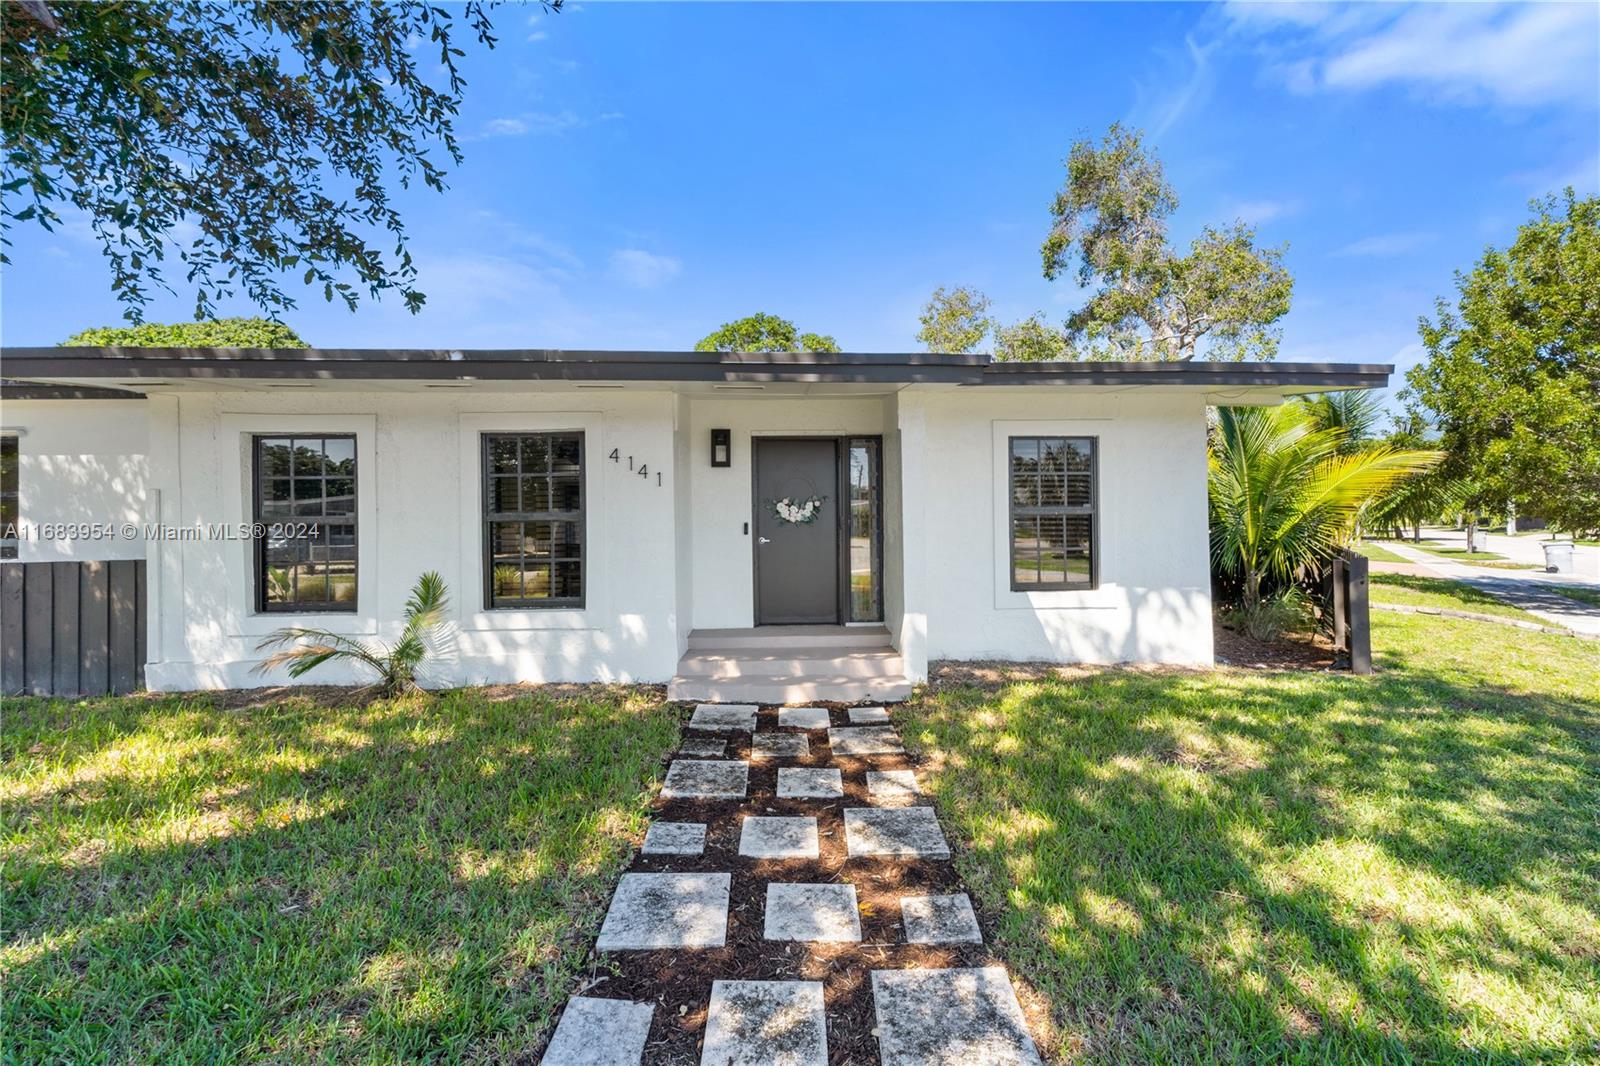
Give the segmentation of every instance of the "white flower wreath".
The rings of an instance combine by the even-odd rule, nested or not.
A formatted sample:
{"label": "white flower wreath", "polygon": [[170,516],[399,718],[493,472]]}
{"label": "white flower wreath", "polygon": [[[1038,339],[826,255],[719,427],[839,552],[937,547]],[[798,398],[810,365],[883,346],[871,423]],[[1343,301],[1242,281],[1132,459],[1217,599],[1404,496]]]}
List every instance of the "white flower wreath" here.
{"label": "white flower wreath", "polygon": [[814,522],[818,516],[823,501],[823,497],[813,497],[798,502],[791,498],[787,497],[776,501],[773,505],[774,512],[780,520],[793,524],[808,524]]}

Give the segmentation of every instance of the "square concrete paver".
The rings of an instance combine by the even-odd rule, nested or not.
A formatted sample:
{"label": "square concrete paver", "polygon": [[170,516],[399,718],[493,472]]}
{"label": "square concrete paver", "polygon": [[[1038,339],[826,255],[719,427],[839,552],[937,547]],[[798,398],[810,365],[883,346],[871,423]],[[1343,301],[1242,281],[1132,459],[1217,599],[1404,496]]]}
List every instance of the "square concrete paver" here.
{"label": "square concrete paver", "polygon": [[705,824],[689,823],[653,822],[649,827],[642,848],[642,853],[646,855],[698,855],[703,853],[707,829]]}
{"label": "square concrete paver", "polygon": [[921,793],[916,781],[914,770],[891,770],[889,771],[867,771],[866,778],[868,793],[870,798],[884,804],[905,804],[913,802]]}
{"label": "square concrete paver", "polygon": [[757,733],[751,739],[751,755],[755,758],[793,757],[804,757],[809,755],[809,741],[805,735],[792,733]]}
{"label": "square concrete paver", "polygon": [[854,808],[845,810],[844,815],[848,856],[853,857],[879,856],[907,859],[949,859],[950,850],[931,807],[908,807],[904,808]]}
{"label": "square concrete paver", "polygon": [[680,746],[678,755],[688,757],[721,758],[725,753],[727,741],[723,738],[707,737],[688,737]]}
{"label": "square concrete paver", "polygon": [[833,754],[841,756],[858,756],[878,754],[897,754],[905,752],[903,745],[893,726],[864,726],[860,727],[835,727],[828,730],[830,746]]}
{"label": "square concrete paver", "polygon": [[639,1066],[648,1036],[653,1010],[653,1005],[619,1000],[584,997],[573,997],[568,1003],[542,1061],[542,1066]]}
{"label": "square concrete paver", "polygon": [[822,729],[829,727],[829,711],[822,707],[784,707],[779,710],[778,723],[781,728]]}
{"label": "square concrete paver", "polygon": [[776,792],[777,798],[842,798],[844,794],[841,770],[829,768],[786,768],[778,769]]}
{"label": "square concrete paver", "polygon": [[670,766],[660,795],[665,799],[740,799],[745,797],[748,783],[748,762],[736,760],[717,761],[713,760],[695,761],[676,760]]}
{"label": "square concrete paver", "polygon": [[783,817],[747,816],[742,823],[739,850],[741,856],[766,859],[815,859],[819,857],[819,839],[816,819],[812,817]]}
{"label": "square concrete paver", "polygon": [[755,727],[757,709],[756,705],[736,704],[698,704],[688,724],[688,728],[715,731],[735,730],[751,732]]}
{"label": "square concrete paver", "polygon": [[898,970],[873,970],[872,985],[882,1066],[966,1066],[980,1062],[988,1066],[1039,1066],[1041,1059],[1028,1032],[1020,1006],[1004,967],[997,966],[971,969]]}
{"label": "square concrete paver", "polygon": [[823,986],[821,982],[797,981],[717,981],[713,983],[707,1018],[701,1066],[827,1066],[826,1025]]}
{"label": "square concrete paver", "polygon": [[962,893],[902,898],[901,906],[907,941],[914,944],[966,943],[982,943],[982,935],[968,895]]}
{"label": "square concrete paver", "polygon": [[605,918],[596,945],[598,950],[648,950],[672,948],[717,948],[725,945],[731,875],[727,873],[629,873],[622,875]]}
{"label": "square concrete paver", "polygon": [[886,724],[890,722],[890,717],[887,711],[880,706],[872,707],[853,707],[848,709],[849,722],[853,725]]}
{"label": "square concrete paver", "polygon": [[767,887],[764,939],[813,942],[858,942],[862,938],[855,886],[848,884],[809,884],[773,883]]}

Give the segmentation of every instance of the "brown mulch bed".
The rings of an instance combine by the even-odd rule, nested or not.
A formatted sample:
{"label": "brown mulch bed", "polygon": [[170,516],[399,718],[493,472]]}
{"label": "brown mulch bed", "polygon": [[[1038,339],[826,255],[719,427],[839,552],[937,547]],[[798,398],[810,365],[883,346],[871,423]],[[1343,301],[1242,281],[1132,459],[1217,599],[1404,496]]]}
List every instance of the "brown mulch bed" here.
{"label": "brown mulch bed", "polygon": [[[1108,665],[1065,665],[1046,662],[972,661],[941,661],[930,664],[928,685],[933,688],[966,686],[991,689],[1013,683],[1052,679],[1069,680],[1089,678],[1112,670],[1152,674],[1205,673],[1208,668],[1128,664]],[[1259,642],[1218,622],[1214,624],[1215,660],[1220,669],[1326,671],[1340,668],[1330,641],[1320,633],[1307,636],[1287,636],[1273,643]]]}
{"label": "brown mulch bed", "polygon": [[1336,657],[1330,641],[1320,633],[1309,636],[1286,636],[1275,642],[1259,642],[1218,622],[1214,626],[1215,657],[1218,665],[1244,669],[1270,670],[1330,671],[1337,668]]}
{"label": "brown mulch bed", "polygon": [[[746,801],[656,801],[655,821],[707,823],[706,849],[701,856],[635,856],[628,872],[733,872],[727,940],[723,949],[591,953],[575,993],[656,1005],[644,1061],[667,1064],[699,1064],[713,980],[810,980],[824,983],[830,1064],[878,1062],[870,971],[877,969],[968,967],[1001,963],[985,945],[905,945],[901,924],[901,896],[965,892],[952,862],[846,857],[843,809],[870,806],[865,784],[865,770],[913,769],[918,762],[910,755],[855,758],[831,756],[822,731],[812,730],[809,757],[751,760]],[[862,939],[859,943],[810,943],[767,941],[763,936],[767,884],[775,882],[854,884],[861,917]],[[817,817],[820,859],[753,860],[737,855],[742,815],[805,815]],[[776,799],[776,778],[779,767],[834,767],[842,771],[845,793],[842,799]],[[731,733],[724,759],[749,759],[749,733]],[[778,731],[776,709],[763,707],[758,716],[758,731]],[[994,940],[994,919],[978,911],[986,942]],[[834,727],[849,724],[840,705],[829,705]]]}

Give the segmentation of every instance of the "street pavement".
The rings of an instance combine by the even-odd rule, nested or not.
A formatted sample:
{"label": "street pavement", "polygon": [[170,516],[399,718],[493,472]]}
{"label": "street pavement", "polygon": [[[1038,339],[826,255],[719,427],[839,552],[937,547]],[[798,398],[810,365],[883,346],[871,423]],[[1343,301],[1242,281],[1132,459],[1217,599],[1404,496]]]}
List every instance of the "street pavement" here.
{"label": "street pavement", "polygon": [[[1439,577],[1462,581],[1555,625],[1590,635],[1600,636],[1600,607],[1575,600],[1551,591],[1551,586],[1561,585],[1584,588],[1600,593],[1600,580],[1587,575],[1595,573],[1595,559],[1600,549],[1580,548],[1575,553],[1575,574],[1550,574],[1540,570],[1496,569],[1447,560],[1403,542],[1385,541],[1381,545]],[[1480,550],[1494,551],[1516,561],[1543,563],[1543,554],[1535,539],[1492,535],[1491,541],[1479,534]],[[1424,531],[1424,540],[1436,543],[1443,541],[1454,547],[1465,547],[1465,532],[1449,530]],[[1508,542],[1534,541],[1537,559],[1525,548]]]}

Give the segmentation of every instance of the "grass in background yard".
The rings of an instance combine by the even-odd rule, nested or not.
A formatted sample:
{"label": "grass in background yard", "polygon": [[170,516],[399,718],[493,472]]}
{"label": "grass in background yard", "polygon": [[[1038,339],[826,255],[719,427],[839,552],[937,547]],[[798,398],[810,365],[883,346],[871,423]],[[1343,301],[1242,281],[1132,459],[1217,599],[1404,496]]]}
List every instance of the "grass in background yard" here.
{"label": "grass in background yard", "polygon": [[1085,671],[1082,677],[927,690],[900,715],[905,739],[928,758],[926,780],[954,837],[968,842],[956,861],[999,927],[995,947],[1051,1006],[1057,1059],[1099,1062],[1578,1062],[1600,1055],[1600,648],[1591,642],[1447,618],[1375,614],[1377,674],[1369,677],[1301,673]]}
{"label": "grass in background yard", "polygon": [[1488,614],[1546,625],[1546,621],[1520,608],[1507,604],[1484,591],[1464,582],[1448,579],[1396,574],[1372,574],[1370,578],[1370,594],[1373,602],[1457,610]]}
{"label": "grass in background yard", "polygon": [[1370,560],[1375,561],[1394,563],[1409,563],[1410,561],[1377,543],[1371,542],[1363,542],[1355,547],[1356,551]]}
{"label": "grass in background yard", "polygon": [[4,1062],[124,1063],[507,1061],[526,1055],[566,996],[617,872],[646,821],[648,787],[677,734],[676,717],[655,692],[595,687],[554,695],[467,690],[356,706],[326,706],[304,697],[241,709],[216,708],[205,697],[108,699],[87,702],[8,700],[0,758],[0,853],[3,857]]}
{"label": "grass in background yard", "polygon": [[1593,606],[1600,606],[1600,589],[1566,585],[1550,582],[1540,585],[1539,587],[1578,602]]}
{"label": "grass in background yard", "polygon": [[1440,543],[1425,541],[1419,544],[1408,545],[1421,551],[1438,556],[1449,561],[1468,563],[1502,563],[1511,568],[1534,568],[1532,564],[1515,563],[1498,553],[1483,551],[1469,551],[1465,548],[1438,544]]}

